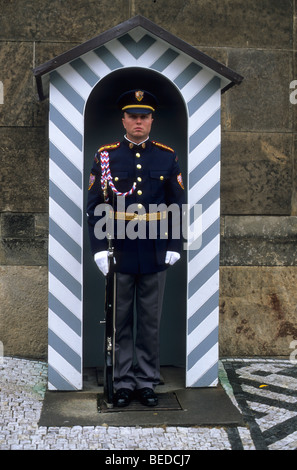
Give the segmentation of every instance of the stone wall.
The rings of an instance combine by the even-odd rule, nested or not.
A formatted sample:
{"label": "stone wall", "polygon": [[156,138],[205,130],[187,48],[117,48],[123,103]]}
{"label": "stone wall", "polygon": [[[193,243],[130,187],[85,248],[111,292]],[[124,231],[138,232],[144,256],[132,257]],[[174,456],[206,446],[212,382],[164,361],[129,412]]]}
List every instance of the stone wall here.
{"label": "stone wall", "polygon": [[0,102],[0,336],[5,354],[45,358],[47,347],[47,261],[48,177],[48,102],[38,102],[32,68],[134,16],[140,14],[243,75],[245,79],[240,87],[231,89],[223,96],[222,121],[222,170],[221,193],[222,223],[221,236],[220,354],[233,356],[278,355],[289,356],[290,342],[297,338],[296,313],[297,306],[296,277],[297,200],[295,147],[296,143],[295,106],[289,102],[290,82],[297,78],[296,61],[295,11],[296,0],[169,0],[116,0],[111,1],[69,0],[0,0],[0,57],[1,63],[0,80],[3,85],[3,95]]}

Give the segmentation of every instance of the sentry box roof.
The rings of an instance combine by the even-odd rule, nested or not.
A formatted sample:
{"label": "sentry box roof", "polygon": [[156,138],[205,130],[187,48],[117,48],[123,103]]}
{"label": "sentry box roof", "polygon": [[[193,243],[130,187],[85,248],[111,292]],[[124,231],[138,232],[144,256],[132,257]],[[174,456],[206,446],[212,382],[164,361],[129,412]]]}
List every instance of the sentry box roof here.
{"label": "sentry box roof", "polygon": [[[141,55],[146,48],[150,48],[155,43],[154,38],[158,39],[167,44],[167,53],[163,60],[174,60],[176,54],[183,53],[203,67],[211,70],[217,74],[221,79],[222,87],[221,85],[222,93],[231,87],[242,83],[243,77],[229,68],[205,54],[189,44],[142,16],[138,15],[79,45],[73,48],[35,68],[33,71],[36,81],[39,98],[42,100],[46,97],[47,93],[48,74],[66,63],[71,63],[77,59],[82,58],[86,53],[97,50],[106,45],[108,53],[108,43],[116,39],[136,58]],[[145,30],[148,34],[143,36],[140,30]],[[122,66],[119,60],[118,67]],[[154,65],[148,63],[147,67]],[[139,41],[136,38],[141,37]]]}

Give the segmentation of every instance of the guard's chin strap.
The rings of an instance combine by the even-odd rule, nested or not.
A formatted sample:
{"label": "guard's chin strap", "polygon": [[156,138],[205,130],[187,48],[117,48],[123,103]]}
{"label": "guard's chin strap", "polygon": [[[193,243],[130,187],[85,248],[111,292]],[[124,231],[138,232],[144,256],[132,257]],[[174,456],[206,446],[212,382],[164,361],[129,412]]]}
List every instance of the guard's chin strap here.
{"label": "guard's chin strap", "polygon": [[[127,196],[131,195],[134,191],[136,187],[136,183],[135,181],[130,191],[125,192],[121,192],[116,189],[114,185],[112,176],[110,171],[109,162],[109,154],[107,151],[103,151],[100,153],[101,169],[101,187],[103,191],[104,192],[107,188],[107,184],[108,184],[114,193],[118,196]],[[106,200],[108,201],[108,197]]]}

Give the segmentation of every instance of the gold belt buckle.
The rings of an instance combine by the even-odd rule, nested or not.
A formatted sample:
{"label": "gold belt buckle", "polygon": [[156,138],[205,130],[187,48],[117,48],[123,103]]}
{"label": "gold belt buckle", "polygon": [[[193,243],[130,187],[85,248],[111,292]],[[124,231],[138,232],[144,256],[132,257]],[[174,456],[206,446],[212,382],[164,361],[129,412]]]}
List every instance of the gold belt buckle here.
{"label": "gold belt buckle", "polygon": [[147,215],[146,213],[142,214],[134,213],[126,213],[125,220],[142,221],[148,220],[147,219]]}
{"label": "gold belt buckle", "polygon": [[167,214],[165,210],[161,212],[147,213],[142,214],[134,213],[116,212],[115,214],[115,218],[119,220],[124,220],[129,221],[133,220],[138,221],[154,221],[158,220],[165,219]]}

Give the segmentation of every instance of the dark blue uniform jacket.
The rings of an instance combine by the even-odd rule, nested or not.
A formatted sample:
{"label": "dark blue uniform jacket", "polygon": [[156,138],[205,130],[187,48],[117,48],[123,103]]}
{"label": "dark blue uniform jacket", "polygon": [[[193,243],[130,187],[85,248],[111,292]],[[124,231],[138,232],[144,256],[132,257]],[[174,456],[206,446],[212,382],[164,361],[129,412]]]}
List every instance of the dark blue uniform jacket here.
{"label": "dark blue uniform jacket", "polygon": [[[131,195],[118,196],[108,187],[108,203],[112,206],[114,213],[113,233],[116,263],[116,271],[124,273],[152,273],[166,269],[165,258],[166,250],[180,252],[182,248],[182,206],[185,201],[183,182],[176,154],[172,149],[159,143],[148,140],[144,144],[134,145],[124,138],[124,141],[102,147],[96,152],[89,182],[87,210],[90,241],[93,254],[107,249],[106,230],[110,231],[110,224],[104,225],[107,220],[106,213],[102,211],[104,200],[101,184],[101,152],[107,152],[112,180],[116,190],[122,193],[129,192],[136,181],[136,187]],[[133,213],[140,214],[140,220],[131,220]],[[156,213],[161,214],[161,220],[156,220]]]}

